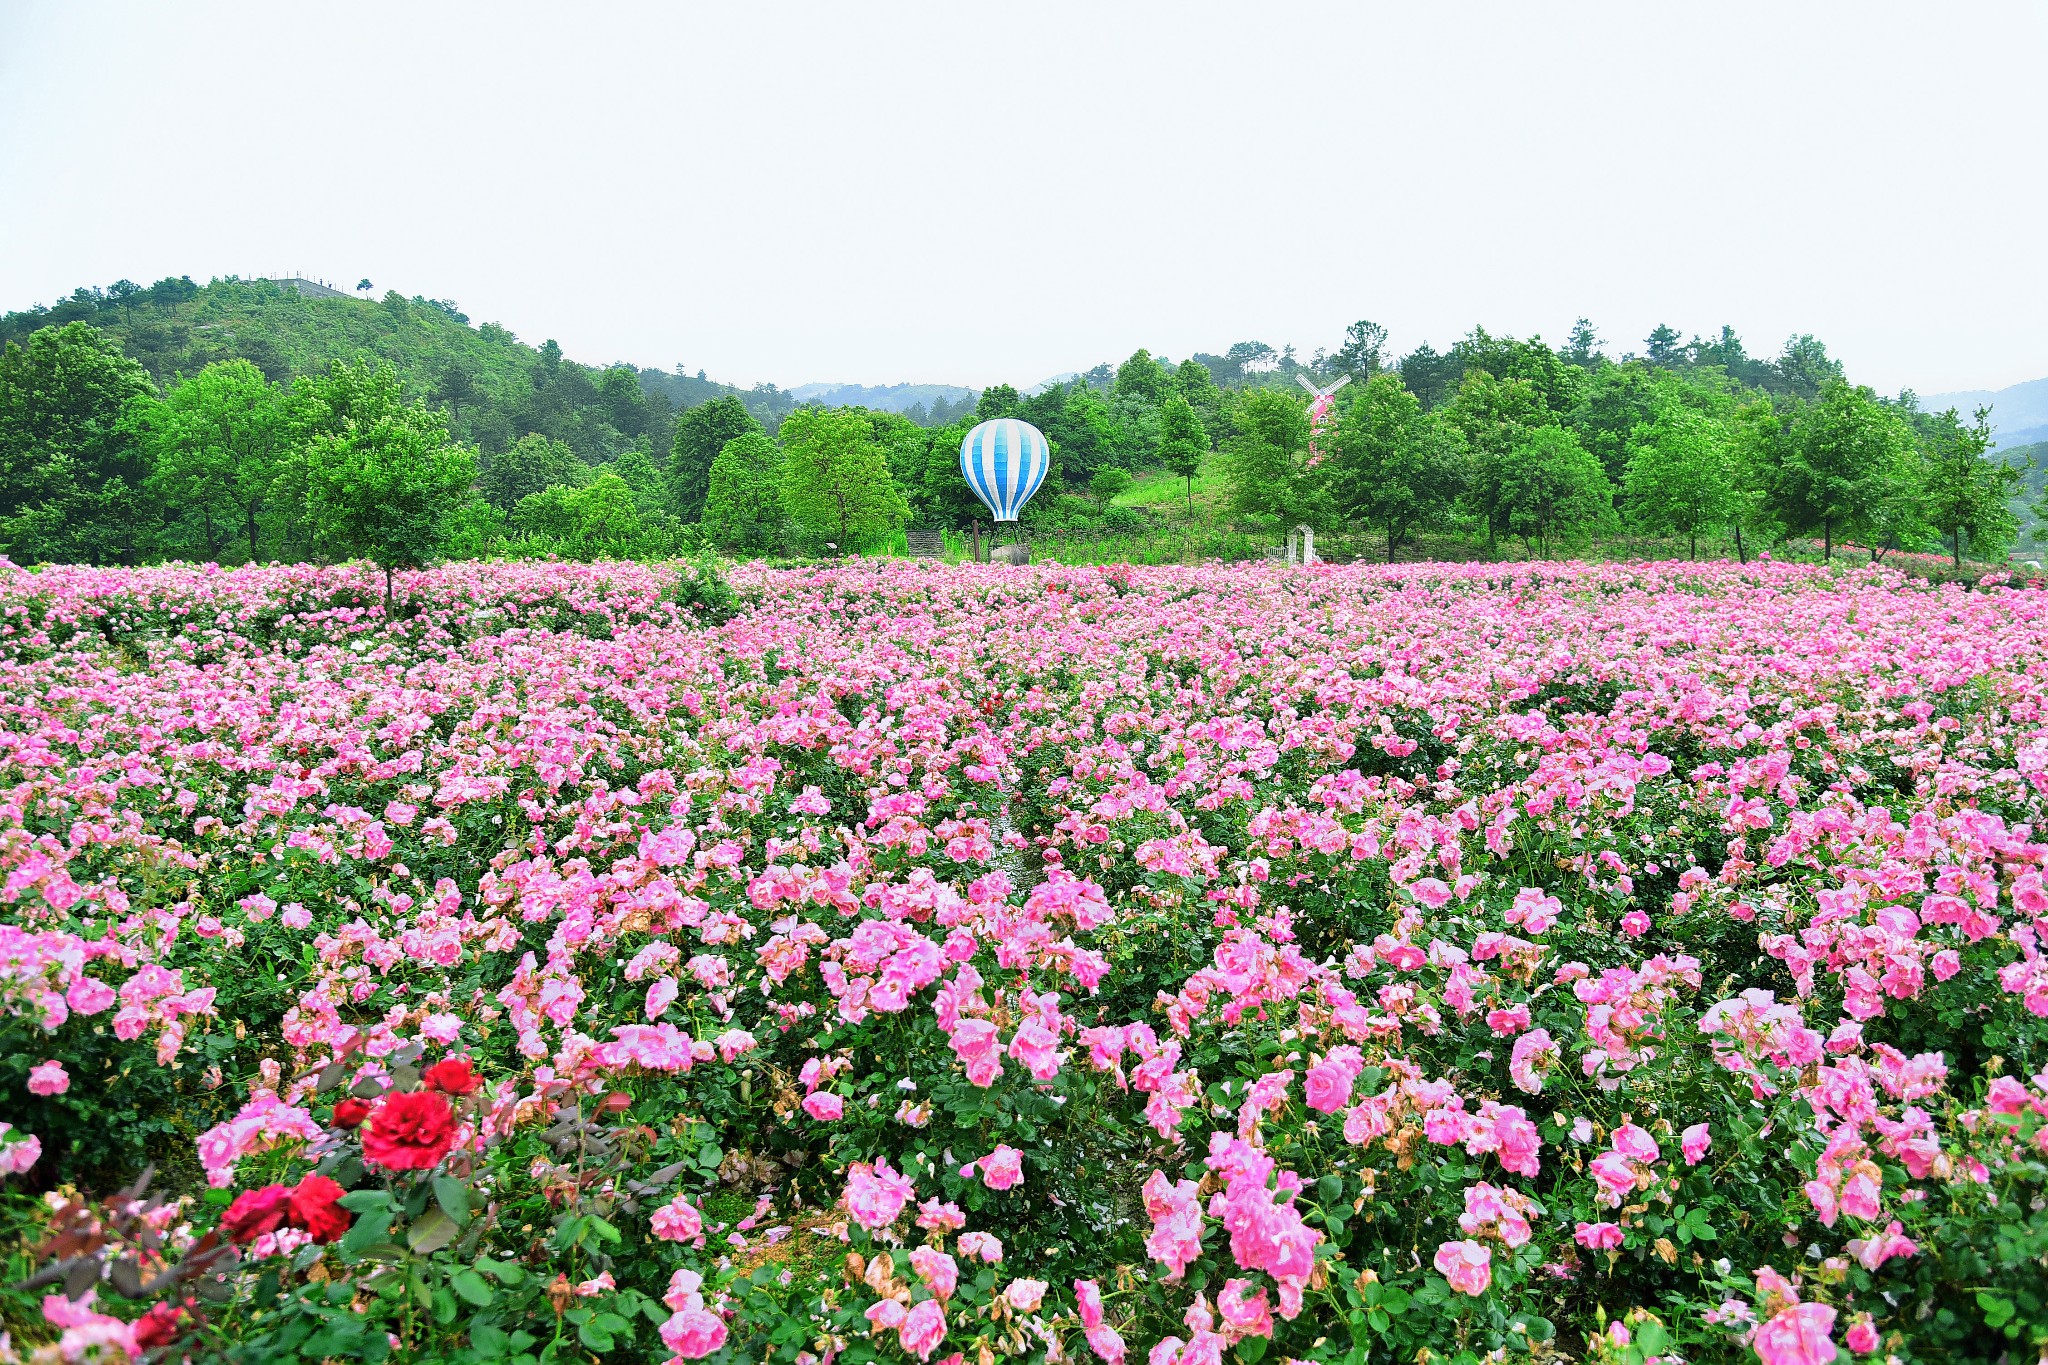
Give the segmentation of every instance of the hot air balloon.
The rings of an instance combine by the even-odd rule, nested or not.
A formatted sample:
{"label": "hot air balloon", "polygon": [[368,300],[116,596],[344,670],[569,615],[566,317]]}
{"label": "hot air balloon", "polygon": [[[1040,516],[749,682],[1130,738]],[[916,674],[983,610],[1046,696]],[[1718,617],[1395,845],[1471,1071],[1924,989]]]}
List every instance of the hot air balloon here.
{"label": "hot air balloon", "polygon": [[1015,523],[1019,512],[1043,482],[1050,465],[1048,444],[1043,434],[1032,424],[1013,418],[1000,418],[979,423],[966,435],[961,448],[961,470],[972,491],[990,510],[996,523]]}

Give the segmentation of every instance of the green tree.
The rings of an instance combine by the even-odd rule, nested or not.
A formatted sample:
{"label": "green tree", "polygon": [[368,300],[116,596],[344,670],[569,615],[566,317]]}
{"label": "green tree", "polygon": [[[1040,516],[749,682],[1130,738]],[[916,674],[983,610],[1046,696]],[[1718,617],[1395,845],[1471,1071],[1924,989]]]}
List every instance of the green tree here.
{"label": "green tree", "polygon": [[1393,562],[1395,551],[1415,527],[1440,518],[1462,490],[1462,436],[1440,413],[1424,414],[1419,401],[1393,373],[1380,373],[1369,380],[1341,415],[1330,479],[1336,507],[1346,515],[1382,528],[1386,538],[1388,562]]}
{"label": "green tree", "polygon": [[1904,506],[1913,495],[1914,436],[1906,422],[1866,387],[1853,387],[1841,380],[1826,381],[1817,401],[1802,409],[1792,426],[1775,479],[1774,508],[1793,533],[1820,531],[1828,561],[1838,532],[1869,536],[1874,558],[1879,552],[1879,543],[1902,528]]}
{"label": "green tree", "polygon": [[1659,324],[1645,340],[1645,357],[1652,366],[1671,367],[1680,360],[1682,351],[1682,339],[1679,333],[1666,324]]}
{"label": "green tree", "polygon": [[781,494],[785,514],[813,541],[831,543],[841,554],[868,546],[902,526],[909,509],[891,479],[882,450],[875,442],[871,424],[857,411],[800,408],[786,419],[780,431],[783,447]]}
{"label": "green tree", "polygon": [[1735,500],[1727,522],[1734,536],[1740,562],[1747,564],[1746,530],[1761,538],[1779,526],[1773,510],[1774,496],[1784,461],[1787,428],[1769,397],[1760,396],[1737,407],[1727,420],[1729,461]]}
{"label": "green tree", "polygon": [[1666,371],[1657,370],[1639,359],[1601,366],[1591,372],[1580,398],[1566,418],[1566,423],[1583,445],[1599,459],[1611,480],[1624,480],[1636,430],[1655,421],[1658,413],[1678,400],[1675,390],[1682,381]]}
{"label": "green tree", "polygon": [[1132,486],[1133,481],[1130,473],[1115,467],[1107,467],[1095,474],[1089,485],[1090,492],[1105,509]]}
{"label": "green tree", "polygon": [[1461,383],[1465,365],[1457,353],[1440,354],[1425,341],[1400,361],[1398,369],[1405,386],[1419,398],[1425,410],[1433,410],[1453,396]]}
{"label": "green tree", "polygon": [[330,550],[371,560],[384,571],[387,610],[391,604],[395,569],[422,567],[441,550],[446,522],[466,500],[478,473],[473,451],[450,443],[444,417],[421,404],[405,402],[395,369],[367,360],[337,363],[324,378],[301,380],[294,390],[295,425],[302,434],[308,519],[321,545]]}
{"label": "green tree", "polygon": [[218,561],[231,540],[241,537],[247,559],[256,562],[265,510],[278,474],[284,426],[284,394],[250,362],[238,359],[213,364],[173,388],[161,399],[137,398],[133,415],[143,436],[151,469],[145,485],[150,494],[184,526],[208,561]]}
{"label": "green tree", "polygon": [[1217,384],[1209,367],[1194,359],[1182,361],[1173,373],[1175,391],[1186,400],[1201,420],[1213,443],[1226,424],[1227,397]]}
{"label": "green tree", "polygon": [[649,528],[640,514],[632,487],[616,473],[604,472],[582,488],[554,486],[523,498],[512,514],[512,525],[548,552],[583,561],[625,558],[653,549],[647,543]]}
{"label": "green tree", "polygon": [[1511,533],[1502,489],[1512,454],[1526,442],[1530,432],[1550,421],[1549,411],[1533,385],[1525,379],[1500,379],[1487,369],[1475,368],[1466,371],[1456,396],[1444,407],[1444,418],[1459,431],[1469,454],[1465,494],[1468,508],[1487,528],[1489,551],[1495,550],[1499,535]]}
{"label": "green tree", "polygon": [[1990,447],[1989,408],[1977,408],[1972,425],[1964,425],[1953,407],[1932,417],[1923,445],[1923,504],[1928,523],[1949,541],[1954,567],[1960,568],[1965,537],[1980,559],[2003,553],[2017,534],[2018,522],[2007,502],[2024,483],[2023,472],[2002,461],[1986,458]]}
{"label": "green tree", "polygon": [[642,518],[653,524],[667,521],[672,516],[670,494],[663,474],[648,451],[639,445],[620,453],[610,464],[608,471],[625,482],[632,491]]}
{"label": "green tree", "polygon": [[473,493],[450,512],[443,530],[442,552],[449,560],[478,560],[503,552],[508,518],[500,509]]}
{"label": "green tree", "polygon": [[1210,368],[1195,359],[1183,360],[1173,372],[1173,388],[1199,410],[1204,404],[1213,400],[1220,392]]}
{"label": "green tree", "polygon": [[969,417],[944,427],[932,428],[925,433],[921,456],[910,463],[912,471],[901,484],[915,525],[929,529],[964,529],[987,514],[960,470],[960,448],[975,421]]}
{"label": "green tree", "polygon": [[1246,374],[1264,372],[1274,368],[1279,358],[1279,353],[1267,343],[1256,341],[1243,341],[1233,344],[1227,349],[1224,359],[1232,377],[1241,378]]}
{"label": "green tree", "polygon": [[1701,529],[1723,524],[1740,511],[1738,481],[1726,430],[1717,422],[1698,412],[1672,403],[1659,411],[1654,421],[1636,431],[1627,466],[1625,486],[1629,514],[1649,530],[1687,535],[1691,557],[1697,558],[1697,538]]}
{"label": "green tree", "polygon": [[1489,334],[1484,328],[1477,327],[1454,347],[1451,355],[1461,364],[1464,375],[1475,369],[1484,371],[1502,381],[1519,380],[1526,383],[1544,409],[1546,420],[1559,419],[1573,410],[1582,397],[1587,379],[1586,371],[1562,358],[1536,337],[1525,339]]}
{"label": "green tree", "polygon": [[710,467],[725,444],[741,435],[763,429],[736,395],[726,395],[685,411],[676,421],[668,469],[672,509],[683,522],[700,521],[708,485]]}
{"label": "green tree", "polygon": [[706,540],[721,549],[768,553],[776,547],[782,514],[780,490],[781,451],[763,431],[745,433],[729,442],[713,462],[702,520]]}
{"label": "green tree", "polygon": [[451,429],[459,424],[461,408],[464,404],[473,402],[478,396],[474,376],[466,366],[459,361],[451,360],[444,365],[434,390],[434,399],[449,406],[449,421]]}
{"label": "green tree", "polygon": [[1599,349],[1602,343],[1593,325],[1588,318],[1581,316],[1575,322],[1566,340],[1566,345],[1561,357],[1568,363],[1585,370],[1596,370],[1605,363],[1605,358]]}
{"label": "green tree", "polygon": [[[1174,392],[1159,407],[1160,436],[1158,454],[1163,467],[1186,480],[1188,505],[1192,512],[1192,481],[1209,449],[1208,435],[1200,419],[1184,397]],[[1303,444],[1306,444],[1306,422],[1303,418]]]}
{"label": "green tree", "polygon": [[1142,347],[1118,367],[1112,391],[1116,396],[1135,398],[1152,405],[1161,405],[1174,386],[1167,370]]}
{"label": "green tree", "polygon": [[1553,424],[1532,429],[1501,464],[1499,496],[1504,527],[1519,537],[1540,556],[1546,555],[1552,541],[1600,526],[1612,517],[1612,487],[1599,463],[1568,430]]}
{"label": "green tree", "polygon": [[536,433],[528,433],[503,451],[482,456],[477,492],[492,505],[509,514],[525,497],[556,485],[577,489],[590,483],[595,472],[565,444]]}
{"label": "green tree", "polygon": [[1384,326],[1365,320],[1360,320],[1348,326],[1343,344],[1327,358],[1326,365],[1331,374],[1350,374],[1355,382],[1362,382],[1380,373],[1385,367],[1384,356],[1387,334]]}
{"label": "green tree", "polygon": [[1024,399],[1017,389],[1007,384],[997,384],[984,389],[978,397],[974,414],[977,422],[1019,415]]}
{"label": "green tree", "polygon": [[132,563],[147,547],[147,530],[158,518],[147,516],[139,496],[148,471],[143,434],[130,416],[130,404],[151,394],[149,375],[109,335],[83,321],[34,331],[24,344],[9,343],[0,355],[0,534],[10,555],[21,562]]}
{"label": "green tree", "polygon": [[[1047,477],[1084,488],[1098,471],[1109,466],[1128,467],[1133,455],[1131,438],[1114,408],[1098,394],[1079,384],[1054,384],[1022,401],[1014,415],[1035,425],[1047,438],[1052,466]],[[1050,496],[1056,489],[1048,489],[1039,498]]]}
{"label": "green tree", "polygon": [[1243,390],[1233,410],[1237,432],[1221,447],[1220,462],[1230,489],[1231,509],[1246,515],[1276,518],[1286,524],[1328,524],[1331,512],[1325,481],[1326,470],[1309,465],[1308,424],[1305,406],[1298,396],[1274,387]]}
{"label": "green tree", "polygon": [[1827,387],[1845,380],[1842,364],[1828,355],[1824,344],[1810,334],[1802,334],[1788,339],[1774,367],[1776,385],[1783,391],[1803,401],[1816,401]]}

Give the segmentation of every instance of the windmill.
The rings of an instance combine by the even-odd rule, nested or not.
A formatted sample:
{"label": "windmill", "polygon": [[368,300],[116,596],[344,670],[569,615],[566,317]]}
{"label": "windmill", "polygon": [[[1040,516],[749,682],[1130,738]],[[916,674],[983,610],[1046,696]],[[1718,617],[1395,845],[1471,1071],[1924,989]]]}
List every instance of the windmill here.
{"label": "windmill", "polygon": [[[1305,375],[1297,373],[1296,379],[1312,396],[1309,412],[1309,456],[1306,467],[1312,469],[1321,463],[1326,453],[1323,446],[1324,439],[1328,433],[1334,408],[1334,395],[1350,381],[1351,375],[1343,374],[1327,386],[1318,386]],[[1318,562],[1313,549],[1313,531],[1303,523],[1289,533],[1286,550],[1286,563],[1314,564]]]}
{"label": "windmill", "polygon": [[1310,432],[1309,442],[1310,456],[1308,464],[1311,469],[1324,458],[1323,438],[1328,432],[1334,412],[1334,395],[1350,381],[1350,374],[1342,374],[1332,383],[1320,387],[1305,375],[1296,374],[1297,382],[1313,396],[1308,413]]}
{"label": "windmill", "polygon": [[1334,382],[1325,387],[1319,387],[1304,374],[1296,374],[1297,382],[1313,396],[1312,408],[1325,407],[1334,394],[1350,382],[1351,377],[1348,373],[1339,376]]}

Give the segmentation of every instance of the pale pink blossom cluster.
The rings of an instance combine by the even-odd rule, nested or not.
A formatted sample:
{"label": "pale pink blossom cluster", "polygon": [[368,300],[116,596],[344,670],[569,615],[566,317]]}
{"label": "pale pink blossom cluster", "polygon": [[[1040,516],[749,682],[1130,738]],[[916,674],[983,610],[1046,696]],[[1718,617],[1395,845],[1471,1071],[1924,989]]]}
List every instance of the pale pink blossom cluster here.
{"label": "pale pink blossom cluster", "polygon": [[[1093,1247],[1000,1291],[1036,1351],[1075,1331],[1103,1362],[1214,1365],[1239,1342],[1298,1333],[1332,1267],[1333,1230],[1436,1219],[1404,1271],[1476,1298],[1659,1253],[1641,1214],[1657,1190],[1702,1190],[1757,1142],[1807,1161],[1784,1188],[1808,1235],[1872,1273],[1921,1256],[1912,1206],[2014,1148],[2004,1118],[2048,1116],[2048,1084],[1998,1075],[1978,1109],[1952,1057],[1867,1042],[1934,1008],[2047,1019],[2048,613],[2035,589],[1909,590],[1883,569],[1828,575],[1795,566],[1321,566],[1281,580],[1257,568],[987,570],[866,564],[763,572],[742,614],[709,630],[670,600],[675,571],[644,566],[461,565],[397,576],[419,610],[399,622],[362,606],[360,568],[4,571],[0,599],[36,597],[0,644],[10,724],[0,730],[0,1007],[38,1038],[23,1070],[37,1103],[75,1104],[90,1085],[64,1042],[102,1025],[145,1066],[183,1066],[191,1028],[229,1029],[239,955],[303,964],[254,1088],[197,1142],[209,1181],[226,1188],[245,1157],[318,1141],[312,1075],[345,1057],[350,1081],[385,1074],[409,1044],[500,1048],[516,1073],[481,1103],[480,1132],[499,1135],[573,1097],[717,1088],[750,1106],[735,1151],[771,1131],[821,1162],[842,1233],[909,1257],[874,1256],[860,1310],[877,1348],[926,1361],[966,1348],[960,1286],[1031,1243],[1011,1231],[1090,1173],[1083,1124],[1112,1124],[1139,1165],[1115,1171],[1171,1311],[1146,1320]],[[671,1283],[661,1338],[677,1359],[702,1359],[747,1329],[717,1288],[703,1209],[667,1193],[644,1212],[659,1251],[690,1260]],[[1757,1299],[1717,1310],[1768,1365],[1826,1365],[1838,1307],[1759,1266]],[[173,630],[139,639],[151,667],[101,667],[107,628],[123,620],[204,623],[226,646]],[[1400,1171],[1449,1158],[1465,1173],[1427,1210],[1390,1203]],[[1723,932],[1755,945],[1756,975],[1723,983],[1700,944]],[[1860,1353],[1884,1310],[1859,1300],[1846,1335]],[[40,1144],[0,1142],[0,1169],[26,1170]],[[66,1333],[112,1330],[74,1304]]]}

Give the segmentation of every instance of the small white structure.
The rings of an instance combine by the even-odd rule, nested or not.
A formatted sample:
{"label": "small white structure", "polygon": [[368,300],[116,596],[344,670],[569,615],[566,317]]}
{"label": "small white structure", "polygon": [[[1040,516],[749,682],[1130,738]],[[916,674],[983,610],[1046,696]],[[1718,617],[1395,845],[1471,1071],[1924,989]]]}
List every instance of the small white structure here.
{"label": "small white structure", "polygon": [[1289,533],[1286,548],[1286,563],[1290,565],[1312,565],[1320,562],[1315,555],[1312,528],[1305,524],[1299,524]]}

